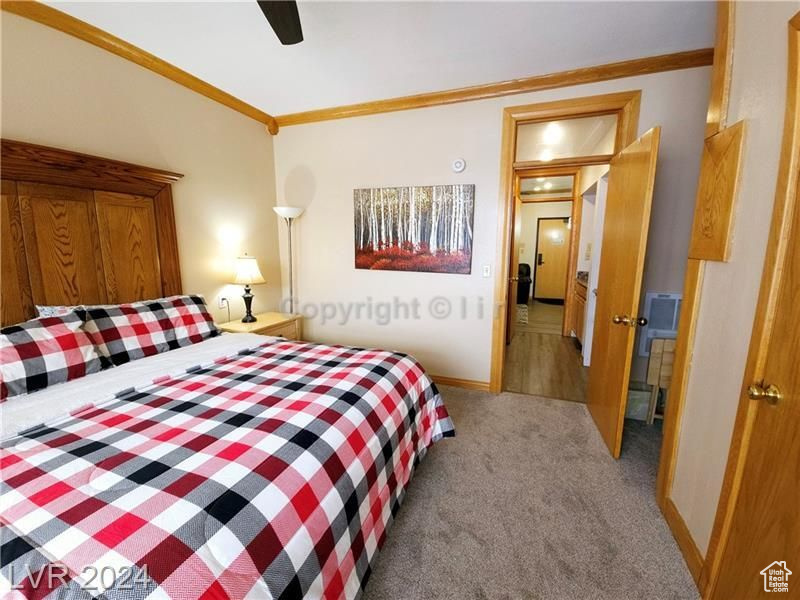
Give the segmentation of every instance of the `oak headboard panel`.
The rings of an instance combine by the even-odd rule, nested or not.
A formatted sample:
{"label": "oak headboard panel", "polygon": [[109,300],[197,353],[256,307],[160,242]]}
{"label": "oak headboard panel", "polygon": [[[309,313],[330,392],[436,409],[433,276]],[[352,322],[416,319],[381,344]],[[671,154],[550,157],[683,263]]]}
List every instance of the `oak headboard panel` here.
{"label": "oak headboard panel", "polygon": [[181,279],[171,191],[171,184],[182,178],[179,174],[63,150],[3,139],[1,143],[2,199],[0,215],[0,324],[7,325],[35,317],[35,304],[64,305],[126,302],[181,293]]}

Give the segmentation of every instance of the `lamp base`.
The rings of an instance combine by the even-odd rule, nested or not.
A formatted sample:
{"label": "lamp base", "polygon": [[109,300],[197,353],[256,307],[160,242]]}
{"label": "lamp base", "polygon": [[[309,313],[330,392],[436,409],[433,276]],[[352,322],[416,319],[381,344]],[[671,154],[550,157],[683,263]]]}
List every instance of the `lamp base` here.
{"label": "lamp base", "polygon": [[251,308],[253,296],[251,289],[248,284],[244,289],[245,292],[242,297],[244,301],[246,312],[244,316],[240,321],[244,323],[249,323],[256,322],[257,318],[252,314]]}

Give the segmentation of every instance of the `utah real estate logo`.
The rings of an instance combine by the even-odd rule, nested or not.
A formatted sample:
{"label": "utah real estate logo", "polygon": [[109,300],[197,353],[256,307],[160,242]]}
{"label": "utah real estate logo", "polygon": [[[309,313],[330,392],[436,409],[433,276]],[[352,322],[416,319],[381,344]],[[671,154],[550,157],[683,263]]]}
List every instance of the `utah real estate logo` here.
{"label": "utah real estate logo", "polygon": [[785,561],[775,561],[760,572],[764,579],[764,590],[767,592],[784,592],[788,593],[788,578],[792,573],[787,567]]}

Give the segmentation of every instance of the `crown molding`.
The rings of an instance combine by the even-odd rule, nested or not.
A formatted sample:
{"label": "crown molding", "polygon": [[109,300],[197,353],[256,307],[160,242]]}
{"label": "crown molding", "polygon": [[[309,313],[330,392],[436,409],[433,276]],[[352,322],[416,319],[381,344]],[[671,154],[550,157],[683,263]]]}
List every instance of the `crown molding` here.
{"label": "crown molding", "polygon": [[338,119],[444,105],[544,90],[675,70],[709,66],[713,64],[714,48],[705,48],[696,50],[653,56],[529,77],[468,87],[334,107],[276,116],[277,123],[281,127]]}

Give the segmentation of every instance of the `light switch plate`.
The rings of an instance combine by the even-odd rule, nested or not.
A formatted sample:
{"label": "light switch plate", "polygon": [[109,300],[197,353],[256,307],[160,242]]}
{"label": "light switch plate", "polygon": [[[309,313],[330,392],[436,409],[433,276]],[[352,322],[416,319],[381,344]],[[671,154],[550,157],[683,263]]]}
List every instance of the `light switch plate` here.
{"label": "light switch plate", "polygon": [[489,265],[483,265],[483,267],[482,274],[484,278],[487,278],[491,276],[491,266]]}

